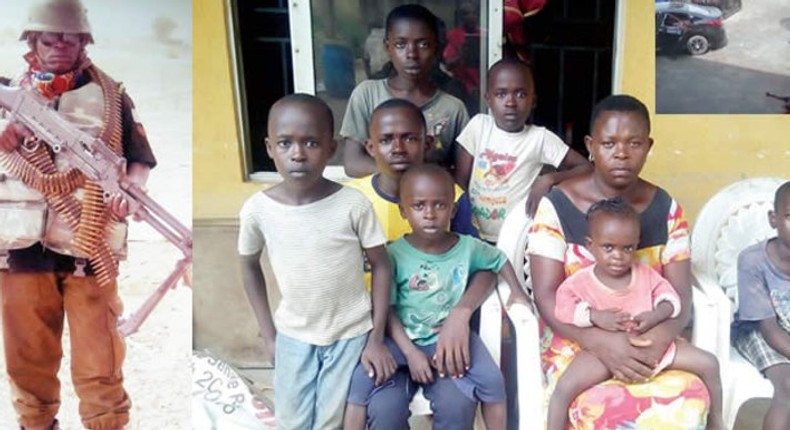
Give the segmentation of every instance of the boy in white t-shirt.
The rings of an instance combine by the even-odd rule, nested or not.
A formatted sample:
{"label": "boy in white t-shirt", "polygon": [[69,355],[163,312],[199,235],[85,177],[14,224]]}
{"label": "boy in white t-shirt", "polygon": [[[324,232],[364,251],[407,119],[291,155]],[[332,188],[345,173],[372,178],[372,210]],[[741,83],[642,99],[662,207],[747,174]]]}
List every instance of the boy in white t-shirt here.
{"label": "boy in white t-shirt", "polygon": [[[581,155],[567,146],[560,138],[544,127],[525,124],[536,102],[535,89],[532,71],[528,65],[518,60],[505,59],[497,62],[489,69],[485,99],[493,114],[479,114],[472,118],[456,140],[459,144],[456,150],[455,177],[458,184],[467,189],[473,209],[473,217],[479,229],[481,238],[490,242],[496,242],[502,224],[505,218],[519,201],[527,197],[527,213],[532,216],[541,197],[555,184],[567,178],[591,170],[591,166]],[[545,165],[550,165],[563,171],[538,176]]]}
{"label": "boy in white t-shirt", "polygon": [[[341,428],[344,407],[352,373],[360,359],[371,378],[380,383],[387,380],[396,370],[395,361],[383,341],[389,306],[390,266],[384,245],[386,240],[370,202],[362,193],[322,177],[325,166],[336,150],[332,113],[323,101],[308,94],[294,94],[282,98],[272,106],[269,116],[266,149],[283,179],[281,183],[251,196],[241,209],[238,251],[241,258],[243,283],[259,324],[264,343],[265,359],[275,363],[275,417],[280,429],[314,429]],[[282,298],[272,319],[260,261],[261,251],[265,246]],[[365,286],[363,275],[363,250],[371,267],[373,304]]]}

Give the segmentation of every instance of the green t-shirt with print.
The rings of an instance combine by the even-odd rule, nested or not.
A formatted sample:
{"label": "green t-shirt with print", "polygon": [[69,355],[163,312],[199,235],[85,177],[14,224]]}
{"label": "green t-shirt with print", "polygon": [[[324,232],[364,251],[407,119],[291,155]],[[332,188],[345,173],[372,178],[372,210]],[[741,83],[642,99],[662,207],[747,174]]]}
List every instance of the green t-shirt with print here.
{"label": "green t-shirt with print", "polygon": [[451,249],[442,254],[427,254],[413,247],[405,238],[401,238],[390,244],[387,248],[393,271],[393,281],[391,293],[391,302],[409,337],[416,345],[428,345],[436,342],[439,328],[447,317],[450,311],[460,300],[466,288],[470,274],[483,270],[490,270],[498,273],[507,260],[506,255],[500,250],[476,238],[465,235],[458,235],[459,240]]}

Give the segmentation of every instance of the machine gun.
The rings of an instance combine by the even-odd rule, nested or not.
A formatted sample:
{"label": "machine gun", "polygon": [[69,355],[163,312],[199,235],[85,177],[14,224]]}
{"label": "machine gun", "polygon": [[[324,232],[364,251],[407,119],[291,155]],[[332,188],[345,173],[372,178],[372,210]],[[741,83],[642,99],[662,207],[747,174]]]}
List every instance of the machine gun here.
{"label": "machine gun", "polygon": [[790,96],[781,96],[769,92],[765,92],[766,97],[777,99],[783,102],[785,110],[785,114],[790,114]]}
{"label": "machine gun", "polygon": [[42,97],[28,90],[0,85],[0,106],[10,112],[14,119],[29,129],[71,167],[78,169],[87,178],[99,184],[103,191],[103,198],[106,203],[114,194],[121,194],[128,203],[129,213],[149,224],[183,253],[183,258],[177,262],[174,269],[162,283],[133,314],[119,321],[119,331],[124,337],[136,332],[140,326],[161,300],[169,289],[175,288],[179,279],[184,278],[186,284],[190,285],[190,273],[192,258],[192,232],[149,196],[136,184],[129,182],[126,178],[126,160],[114,152],[100,140],[79,129],[50,107]]}

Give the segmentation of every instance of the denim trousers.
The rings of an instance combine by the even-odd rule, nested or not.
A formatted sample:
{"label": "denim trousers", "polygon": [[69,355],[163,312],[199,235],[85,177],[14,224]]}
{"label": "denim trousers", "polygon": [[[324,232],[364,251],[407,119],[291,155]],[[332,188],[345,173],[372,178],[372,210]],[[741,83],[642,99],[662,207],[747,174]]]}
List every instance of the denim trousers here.
{"label": "denim trousers", "polygon": [[279,333],[276,338],[274,391],[275,403],[275,416],[279,430],[341,429],[344,410],[352,373],[359,360],[367,340],[367,334],[348,339],[340,340],[325,346],[312,345]]}
{"label": "denim trousers", "polygon": [[[400,350],[390,338],[385,340],[399,368],[391,378],[379,387],[375,387],[362,366],[358,365],[352,377],[352,384],[349,395],[349,403],[367,406],[367,425],[370,430],[392,430],[408,428],[409,403],[419,387],[423,387],[423,394],[430,403],[433,414],[433,428],[439,430],[461,430],[473,428],[474,418],[478,402],[496,403],[505,401],[505,383],[501,372],[478,336],[472,332],[470,340],[471,367],[462,378],[439,378],[435,370],[433,383],[423,385],[411,380],[406,359]],[[430,358],[435,354],[436,344],[416,346]]]}

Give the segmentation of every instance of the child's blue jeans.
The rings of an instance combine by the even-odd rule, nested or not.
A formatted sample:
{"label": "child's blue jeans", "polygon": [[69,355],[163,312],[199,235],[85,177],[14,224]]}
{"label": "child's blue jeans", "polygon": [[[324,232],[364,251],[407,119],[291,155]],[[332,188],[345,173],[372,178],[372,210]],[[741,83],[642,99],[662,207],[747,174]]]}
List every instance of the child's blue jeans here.
{"label": "child's blue jeans", "polygon": [[319,346],[308,344],[279,333],[276,338],[274,391],[275,403],[275,418],[280,429],[341,429],[345,404],[352,373],[359,360],[367,339],[367,334],[352,338],[338,341],[326,346]]}
{"label": "child's blue jeans", "polygon": [[[477,334],[471,333],[469,342],[471,366],[463,378],[453,379],[449,377],[440,378],[434,370],[434,383],[422,385],[425,397],[430,401],[433,414],[433,429],[454,430],[472,429],[477,402],[496,403],[505,402],[505,386],[502,374]],[[407,362],[401,351],[390,338],[384,339],[399,368],[393,377],[380,386],[375,387],[362,365],[358,365],[354,372],[348,398],[348,403],[367,406],[368,428],[372,430],[409,428],[407,422],[409,415],[408,404],[420,385],[410,379]],[[436,343],[417,347],[430,358],[435,354]]]}

